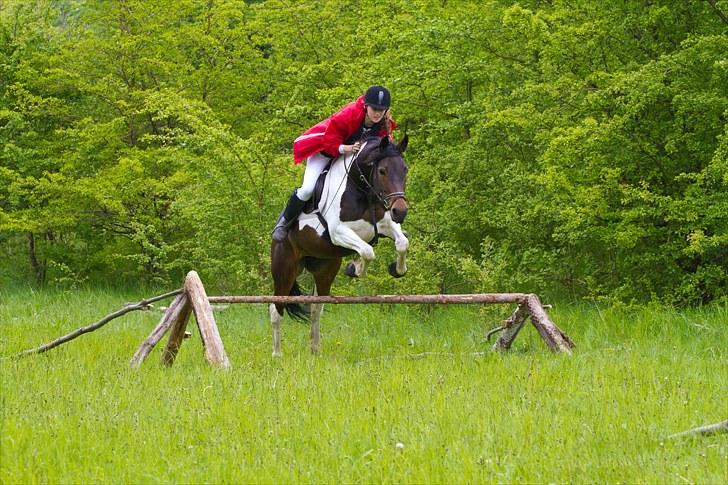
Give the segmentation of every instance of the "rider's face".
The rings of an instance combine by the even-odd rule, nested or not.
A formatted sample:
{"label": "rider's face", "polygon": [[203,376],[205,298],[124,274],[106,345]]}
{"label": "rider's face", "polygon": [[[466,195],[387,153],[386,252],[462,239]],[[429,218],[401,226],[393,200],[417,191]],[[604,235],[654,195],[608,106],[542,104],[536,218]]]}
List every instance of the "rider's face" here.
{"label": "rider's face", "polygon": [[380,122],[383,118],[387,110],[385,109],[378,109],[368,105],[366,107],[366,116],[372,123],[376,123]]}

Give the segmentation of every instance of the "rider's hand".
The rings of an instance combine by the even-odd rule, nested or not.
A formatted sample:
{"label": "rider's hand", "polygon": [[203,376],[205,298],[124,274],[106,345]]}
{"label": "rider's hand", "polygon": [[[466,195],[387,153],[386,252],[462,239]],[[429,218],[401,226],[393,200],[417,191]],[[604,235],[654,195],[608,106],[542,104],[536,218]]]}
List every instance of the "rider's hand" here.
{"label": "rider's hand", "polygon": [[360,142],[357,142],[352,145],[343,145],[343,144],[339,146],[339,153],[342,154],[353,154],[358,152],[360,148]]}

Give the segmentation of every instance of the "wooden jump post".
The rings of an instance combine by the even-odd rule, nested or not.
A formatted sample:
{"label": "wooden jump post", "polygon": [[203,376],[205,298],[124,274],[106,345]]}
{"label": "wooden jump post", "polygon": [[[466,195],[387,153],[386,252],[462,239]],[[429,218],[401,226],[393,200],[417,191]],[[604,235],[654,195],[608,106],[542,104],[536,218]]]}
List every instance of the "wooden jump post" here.
{"label": "wooden jump post", "polygon": [[132,358],[130,364],[134,368],[139,367],[147,356],[167,331],[171,330],[168,342],[162,356],[162,362],[168,366],[172,365],[184,338],[186,329],[190,314],[194,313],[202,340],[206,359],[213,366],[228,369],[230,364],[217,328],[210,303],[198,274],[194,271],[190,271],[185,279],[184,290],[170,305],[157,326],[143,343]]}
{"label": "wooden jump post", "polygon": [[211,365],[223,368],[230,367],[212,312],[211,303],[294,303],[309,304],[313,303],[334,304],[503,304],[514,303],[519,305],[508,319],[502,321],[498,329],[503,331],[493,347],[494,351],[507,351],[529,317],[543,339],[552,351],[570,354],[574,345],[570,338],[550,320],[536,294],[512,293],[433,295],[326,296],[208,296],[197,273],[191,270],[185,280],[184,291],[178,295],[170,305],[158,324],[131,359],[131,367],[138,368],[157,343],[171,329],[169,340],[162,356],[162,362],[166,365],[172,365],[184,338],[190,314],[194,313],[202,339],[206,358]]}

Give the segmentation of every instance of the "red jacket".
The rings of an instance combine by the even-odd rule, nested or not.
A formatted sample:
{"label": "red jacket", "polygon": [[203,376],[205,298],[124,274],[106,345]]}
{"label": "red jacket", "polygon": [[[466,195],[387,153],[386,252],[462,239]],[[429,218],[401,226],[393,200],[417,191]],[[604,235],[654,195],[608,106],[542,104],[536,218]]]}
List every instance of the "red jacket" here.
{"label": "red jacket", "polygon": [[[309,129],[296,139],[293,143],[294,162],[298,164],[315,153],[323,151],[334,156],[338,156],[340,145],[344,144],[345,140],[358,130],[365,118],[366,112],[364,101],[364,96],[360,96],[357,100],[346,105],[337,112],[327,119],[320,122]],[[397,125],[391,119],[391,129],[388,133],[385,129],[376,134],[381,137],[388,136]]]}

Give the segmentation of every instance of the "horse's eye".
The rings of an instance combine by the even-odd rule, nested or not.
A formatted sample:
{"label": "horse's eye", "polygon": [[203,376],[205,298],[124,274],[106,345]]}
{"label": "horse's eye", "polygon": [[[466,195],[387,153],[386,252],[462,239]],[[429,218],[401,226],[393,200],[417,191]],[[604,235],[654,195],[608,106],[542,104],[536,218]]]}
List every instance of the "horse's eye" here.
{"label": "horse's eye", "polygon": [[383,167],[379,167],[378,171],[381,176],[386,175],[386,169]]}

